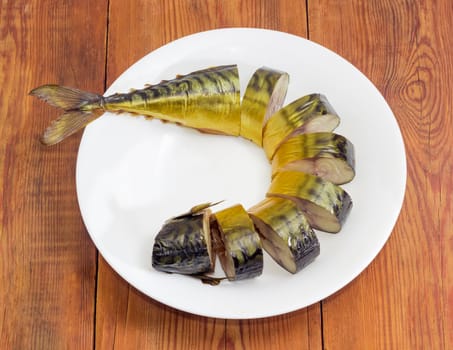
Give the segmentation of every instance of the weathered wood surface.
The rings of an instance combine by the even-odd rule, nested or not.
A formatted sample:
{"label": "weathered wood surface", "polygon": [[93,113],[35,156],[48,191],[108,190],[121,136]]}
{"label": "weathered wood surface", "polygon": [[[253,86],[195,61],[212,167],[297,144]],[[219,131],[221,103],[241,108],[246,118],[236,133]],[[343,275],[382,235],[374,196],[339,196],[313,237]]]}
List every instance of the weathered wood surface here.
{"label": "weathered wood surface", "polygon": [[[35,1],[0,0],[0,174],[0,349],[117,348],[174,349],[453,349],[453,222],[451,201],[453,128],[452,113],[452,28],[453,6],[450,0],[393,1],[387,0],[366,1],[340,0],[302,1],[220,1],[153,0]],[[407,192],[401,215],[387,244],[372,264],[355,280],[336,294],[317,304],[282,316],[255,320],[222,320],[190,315],[161,304],[141,294],[117,275],[97,253],[81,220],[75,190],[75,163],[81,133],[52,148],[44,148],[37,142],[40,133],[58,113],[26,95],[30,89],[41,84],[53,82],[102,92],[130,65],[147,53],[170,41],[199,31],[230,26],[257,27],[280,30],[308,38],[338,52],[366,74],[387,99],[400,125],[406,146],[408,171]]]}
{"label": "weathered wood surface", "polygon": [[[451,60],[452,48],[450,23],[453,13],[452,3],[448,1],[340,1],[327,0],[315,2],[309,8],[310,38],[336,51],[361,69],[376,85],[390,104],[401,128],[406,147],[408,176],[406,197],[400,218],[386,246],[366,271],[353,283],[323,303],[323,330],[324,344],[327,349],[373,349],[446,349],[452,347],[453,287],[452,283],[453,223],[451,199],[453,161],[452,152],[453,140],[452,95],[448,92],[452,87],[453,64]],[[338,28],[335,36],[327,28]]]}

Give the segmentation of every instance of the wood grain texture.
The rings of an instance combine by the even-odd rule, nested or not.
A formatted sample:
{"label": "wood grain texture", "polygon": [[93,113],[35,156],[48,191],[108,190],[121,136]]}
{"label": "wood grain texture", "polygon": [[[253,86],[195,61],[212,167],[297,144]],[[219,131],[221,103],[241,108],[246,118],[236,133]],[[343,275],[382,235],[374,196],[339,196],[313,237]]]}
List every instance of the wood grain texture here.
{"label": "wood grain texture", "polygon": [[70,84],[93,89],[102,89],[104,80],[106,3],[101,1],[94,5],[89,1],[17,1],[1,0],[0,7],[0,79],[3,88],[0,97],[0,190],[1,212],[0,251],[0,349],[34,349],[91,348],[93,343],[93,331],[96,252],[86,233],[79,213],[75,191],[75,161],[79,141],[77,137],[53,149],[45,149],[38,141],[39,135],[52,118],[56,117],[55,111],[27,96],[29,90],[40,84],[51,82]]}
{"label": "wood grain texture", "polygon": [[100,258],[96,327],[96,347],[100,349],[175,349],[222,349],[224,342],[223,336],[225,324],[224,320],[208,318],[186,314],[163,305],[142,294],[128,284],[119,276]]}
{"label": "wood grain texture", "polygon": [[[453,212],[451,196],[453,189],[453,160],[452,33],[453,3],[449,0],[377,0],[373,1],[347,0],[296,1],[292,0],[149,0],[79,0],[0,0],[0,252],[0,349],[65,349],[69,348],[166,349],[453,349]],[[384,95],[394,112],[402,131],[406,147],[408,172],[407,191],[401,214],[389,241],[373,263],[350,284],[322,302],[286,315],[256,320],[229,320],[200,317],[178,311],[154,301],[133,288],[117,275],[97,253],[81,220],[75,190],[75,167],[81,132],[52,148],[45,148],[38,143],[39,134],[59,112],[26,95],[29,90],[41,84],[56,83],[102,92],[129,66],[144,55],[172,40],[200,31],[231,26],[276,29],[309,38],[339,53],[365,73]]]}
{"label": "wood grain texture", "polygon": [[153,50],[175,39],[201,31],[227,27],[255,27],[279,30],[306,37],[306,13],[305,2],[296,2],[289,0],[274,0],[265,2],[253,0],[242,1],[238,0],[225,1],[219,0],[172,0],[168,1],[156,0],[151,1],[141,0],[136,0],[125,3],[125,1],[111,0],[109,18],[108,63],[107,85],[109,85],[134,62]]}
{"label": "wood grain texture", "polygon": [[321,319],[319,303],[301,310],[280,316],[253,320],[227,320],[226,335],[226,349],[234,350],[261,349],[322,349]]}
{"label": "wood grain texture", "polygon": [[382,252],[366,271],[350,285],[323,303],[324,344],[326,349],[451,349],[452,309],[452,238],[453,228],[451,201],[448,197],[452,190],[452,158],[451,147],[453,143],[451,108],[451,94],[445,94],[451,87],[452,64],[450,59],[452,51],[448,24],[453,14],[451,3],[444,1],[372,1],[368,2],[325,0],[310,3],[309,12],[310,38],[340,53],[363,71],[378,87],[392,107],[403,133],[407,154],[408,176],[406,196],[401,215],[390,239]]}

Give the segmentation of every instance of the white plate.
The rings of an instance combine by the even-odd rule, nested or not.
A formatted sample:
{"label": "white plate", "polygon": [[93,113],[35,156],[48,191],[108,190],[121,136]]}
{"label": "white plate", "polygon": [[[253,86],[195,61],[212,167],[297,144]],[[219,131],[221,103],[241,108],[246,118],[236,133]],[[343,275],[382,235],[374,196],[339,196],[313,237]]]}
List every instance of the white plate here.
{"label": "white plate", "polygon": [[356,148],[357,175],[353,182],[344,186],[353,198],[353,209],[341,232],[337,234],[318,233],[322,253],[313,263],[296,275],[291,275],[279,267],[266,255],[263,275],[254,279],[237,282],[224,282],[214,288],[190,277],[161,273],[151,268],[151,256],[154,237],[165,220],[203,202],[225,200],[216,210],[238,203],[247,208],[262,200],[270,181],[270,168],[261,149],[241,138],[209,135],[156,120],[106,114],[86,128],[80,146],[77,165],[77,192],[83,220],[94,243],[108,263],[130,284],[147,295],[169,306],[195,314],[221,318],[257,318],[281,314],[302,308],[325,298],[340,289],[356,277],[373,260],[389,237],[400,211],[404,195],[406,176],[405,150],[399,128],[391,110],[382,96],[369,80],[347,61],[322,46],[296,36],[268,30],[236,28],[207,31],[179,39],[152,52],[133,65],[116,80],[106,93],[125,92],[132,87],[140,88],[146,83],[153,83],[198,69],[221,64],[238,64],[242,92],[255,68],[266,66],[286,71],[291,75],[286,103],[313,91],[325,94],[342,119],[337,131],[352,141]]}

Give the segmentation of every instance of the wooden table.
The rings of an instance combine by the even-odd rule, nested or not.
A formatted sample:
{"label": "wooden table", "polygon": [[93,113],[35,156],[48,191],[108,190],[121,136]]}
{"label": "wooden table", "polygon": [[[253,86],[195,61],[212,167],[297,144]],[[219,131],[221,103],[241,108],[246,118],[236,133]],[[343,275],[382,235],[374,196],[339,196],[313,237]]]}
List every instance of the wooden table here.
{"label": "wooden table", "polygon": [[[451,0],[370,0],[269,1],[103,0],[52,1],[0,0],[0,223],[0,349],[87,349],[91,348],[146,349],[453,349],[453,224],[452,210],[453,136],[453,55],[452,28],[453,8]],[[401,128],[407,152],[407,191],[401,214],[388,243],[368,268],[350,284],[330,297],[307,308],[276,317],[253,320],[214,319],[186,314],[159,303],[138,292],[115,273],[97,252],[83,224],[77,202],[75,183],[75,165],[81,132],[55,147],[45,148],[38,141],[40,133],[58,112],[26,95],[32,87],[51,82],[102,92],[129,66],[147,53],[179,37],[208,29],[239,26],[268,28],[292,33],[321,44],[345,57],[370,78],[390,104]]]}

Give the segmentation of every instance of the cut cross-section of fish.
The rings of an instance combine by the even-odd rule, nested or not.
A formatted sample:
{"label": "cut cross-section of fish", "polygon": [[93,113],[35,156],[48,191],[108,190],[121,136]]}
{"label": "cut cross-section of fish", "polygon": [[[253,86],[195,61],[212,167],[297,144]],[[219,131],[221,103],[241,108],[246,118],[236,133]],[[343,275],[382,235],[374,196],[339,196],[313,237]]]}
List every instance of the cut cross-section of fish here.
{"label": "cut cross-section of fish", "polygon": [[340,231],[342,225],[349,213],[352,206],[352,200],[348,193],[339,186],[316,176],[295,171],[285,171],[277,174],[272,181],[268,191],[267,196],[273,197],[280,197],[292,200],[305,212],[310,224],[313,228],[328,232],[335,233]]}
{"label": "cut cross-section of fish", "polygon": [[338,126],[340,119],[324,95],[320,94],[311,94],[302,97],[282,108],[270,117],[263,130],[263,147],[268,159],[272,159],[278,147],[290,137],[297,134],[317,132],[331,132]]}
{"label": "cut cross-section of fish", "polygon": [[223,244],[223,251],[216,251],[224,271],[229,280],[240,280],[255,277],[262,274],[263,266],[263,255],[261,241],[258,234],[255,230],[253,222],[241,204],[230,207],[213,214],[212,233],[218,237],[212,238],[216,241],[220,240]]}
{"label": "cut cross-section of fish", "polygon": [[292,170],[299,171],[315,175],[332,182],[336,184],[343,184],[352,180],[355,174],[355,157],[353,144],[343,136],[328,132],[321,132],[317,133],[301,134],[287,139],[278,149],[275,154],[272,161],[272,175],[274,176],[279,172],[287,170]]}
{"label": "cut cross-section of fish", "polygon": [[282,107],[285,99],[289,82],[289,76],[287,73],[266,67],[262,67],[255,71],[251,78],[245,91],[241,106],[241,128],[240,135],[252,141],[261,147],[262,141],[263,128],[269,117]]}
{"label": "cut cross-section of fish", "polygon": [[261,237],[264,250],[268,252],[275,261],[285,269],[292,273],[296,273],[309,264],[320,254],[320,245],[315,233],[310,226],[306,217],[302,211],[295,203],[290,200],[274,197],[268,197],[248,210]]}
{"label": "cut cross-section of fish", "polygon": [[191,211],[187,213],[168,220],[163,226],[155,238],[152,255],[152,266],[158,270],[166,272],[184,274],[200,274],[212,271],[214,267],[215,256],[212,250],[210,226],[210,216],[211,210],[204,208],[195,212]]}

